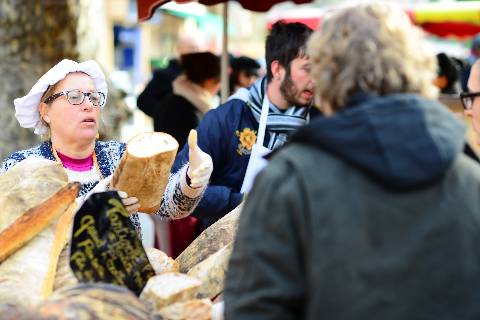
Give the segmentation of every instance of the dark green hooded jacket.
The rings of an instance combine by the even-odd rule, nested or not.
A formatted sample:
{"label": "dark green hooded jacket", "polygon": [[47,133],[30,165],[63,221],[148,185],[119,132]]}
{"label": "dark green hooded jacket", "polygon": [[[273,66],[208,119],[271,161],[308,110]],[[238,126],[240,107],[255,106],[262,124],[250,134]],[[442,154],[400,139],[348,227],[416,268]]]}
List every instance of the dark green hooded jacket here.
{"label": "dark green hooded jacket", "polygon": [[443,106],[415,95],[394,95],[386,97],[365,96],[356,96],[348,107],[330,117],[317,118],[298,132],[289,145],[273,156],[269,165],[258,176],[241,215],[238,232],[226,278],[225,291],[226,319],[300,319],[323,320],[366,319],[399,320],[480,319],[480,222],[480,166],[462,153],[464,143],[464,126]]}

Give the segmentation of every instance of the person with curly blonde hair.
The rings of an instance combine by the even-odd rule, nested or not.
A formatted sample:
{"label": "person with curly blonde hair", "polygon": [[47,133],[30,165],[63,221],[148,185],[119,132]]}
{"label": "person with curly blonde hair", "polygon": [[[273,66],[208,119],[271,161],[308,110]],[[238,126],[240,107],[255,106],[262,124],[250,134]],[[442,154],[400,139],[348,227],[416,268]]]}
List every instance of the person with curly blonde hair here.
{"label": "person with curly blonde hair", "polygon": [[[439,90],[432,84],[436,76],[436,70],[437,66],[435,58],[422,43],[423,34],[421,30],[412,25],[407,15],[402,11],[392,11],[389,6],[377,5],[368,8],[364,7],[353,13],[346,11],[335,16],[335,21],[343,27],[340,28],[327,20],[322,26],[322,31],[314,34],[309,43],[309,52],[313,64],[312,75],[316,81],[316,92],[327,112],[336,111],[346,106],[353,94],[360,92],[368,92],[373,95],[382,96],[399,93],[414,93],[429,98],[436,98]],[[363,24],[362,21],[368,21],[373,19],[377,21]],[[382,25],[389,25],[385,28],[378,28]]]}
{"label": "person with curly blonde hair", "polygon": [[465,144],[464,125],[444,106],[435,101],[437,91],[432,82],[435,75],[435,55],[423,48],[421,31],[411,24],[403,10],[392,5],[377,2],[347,6],[331,13],[309,40],[307,52],[311,59],[315,91],[326,116],[316,118],[297,132],[286,146],[273,155],[268,165],[257,177],[242,212],[225,282],[225,319],[390,319],[474,319],[480,314],[480,254],[476,247],[480,237],[480,169],[474,161],[461,152]]}

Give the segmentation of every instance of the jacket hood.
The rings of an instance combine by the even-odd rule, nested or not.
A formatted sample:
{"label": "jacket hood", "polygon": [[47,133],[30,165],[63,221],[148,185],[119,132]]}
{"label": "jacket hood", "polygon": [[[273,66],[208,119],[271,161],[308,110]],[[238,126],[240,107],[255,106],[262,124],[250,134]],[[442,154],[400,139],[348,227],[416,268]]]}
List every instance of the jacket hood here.
{"label": "jacket hood", "polygon": [[307,126],[302,128],[292,137],[291,142],[306,143],[334,154],[357,167],[385,186],[395,188],[411,188],[428,184],[440,178],[446,171],[463,148],[465,141],[464,137],[465,127],[446,107],[433,100],[429,100],[413,94],[401,94],[382,97],[374,97],[363,94],[357,94],[346,108],[329,117],[317,117]]}

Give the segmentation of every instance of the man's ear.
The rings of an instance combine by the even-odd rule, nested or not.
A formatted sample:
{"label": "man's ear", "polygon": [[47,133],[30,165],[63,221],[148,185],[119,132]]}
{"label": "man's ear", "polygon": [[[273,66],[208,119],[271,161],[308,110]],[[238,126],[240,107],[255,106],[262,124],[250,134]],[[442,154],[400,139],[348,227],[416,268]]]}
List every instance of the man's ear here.
{"label": "man's ear", "polygon": [[279,61],[277,60],[273,60],[270,66],[273,78],[273,80],[280,80],[283,78],[283,74],[285,71],[285,69],[281,66]]}
{"label": "man's ear", "polygon": [[49,109],[47,104],[42,102],[41,102],[38,107],[39,113],[40,113],[40,117],[47,123],[50,123],[50,120],[48,115],[48,111]]}

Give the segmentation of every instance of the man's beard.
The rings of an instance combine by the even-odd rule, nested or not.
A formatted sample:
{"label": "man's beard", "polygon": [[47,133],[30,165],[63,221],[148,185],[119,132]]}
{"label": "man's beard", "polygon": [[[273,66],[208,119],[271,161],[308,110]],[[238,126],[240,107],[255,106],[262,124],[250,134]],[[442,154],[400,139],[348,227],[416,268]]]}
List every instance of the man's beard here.
{"label": "man's beard", "polygon": [[285,69],[287,70],[285,77],[280,86],[280,91],[283,97],[287,102],[289,106],[304,106],[303,104],[296,99],[296,97],[299,92],[299,91],[293,82],[291,76],[290,69],[290,65],[289,67]]}

